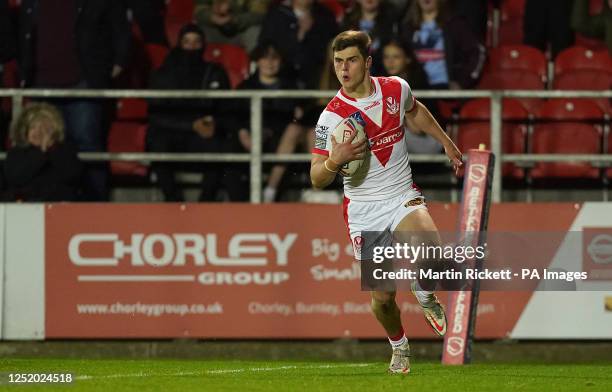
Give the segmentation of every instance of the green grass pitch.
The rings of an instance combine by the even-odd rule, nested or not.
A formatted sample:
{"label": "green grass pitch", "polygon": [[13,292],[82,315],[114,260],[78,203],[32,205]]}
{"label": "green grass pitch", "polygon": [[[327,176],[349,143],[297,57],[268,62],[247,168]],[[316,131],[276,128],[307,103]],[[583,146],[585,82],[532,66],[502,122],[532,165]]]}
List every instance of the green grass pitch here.
{"label": "green grass pitch", "polygon": [[0,359],[0,370],[6,380],[6,372],[69,372],[75,375],[76,381],[68,385],[42,385],[30,386],[0,385],[0,390],[15,391],[35,390],[50,391],[164,391],[348,391],[450,391],[454,392],[465,391],[612,391],[612,364],[608,363],[583,365],[509,364],[483,363],[457,367],[443,366],[437,363],[413,363],[411,375],[386,375],[386,363],[256,361],[162,360],[108,360],[26,359]]}

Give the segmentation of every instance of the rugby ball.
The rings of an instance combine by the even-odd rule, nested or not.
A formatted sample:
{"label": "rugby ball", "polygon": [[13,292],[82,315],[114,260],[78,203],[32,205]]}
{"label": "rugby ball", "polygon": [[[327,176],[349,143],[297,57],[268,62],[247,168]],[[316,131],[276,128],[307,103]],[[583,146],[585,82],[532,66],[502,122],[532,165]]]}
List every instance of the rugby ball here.
{"label": "rugby ball", "polygon": [[[356,143],[367,138],[366,136],[364,127],[360,121],[352,116],[350,116],[342,120],[336,127],[333,132],[333,135],[337,143],[342,143],[347,141],[355,130],[358,133],[352,143]],[[347,162],[340,169],[339,174],[349,177],[355,174],[363,164],[364,159]]]}

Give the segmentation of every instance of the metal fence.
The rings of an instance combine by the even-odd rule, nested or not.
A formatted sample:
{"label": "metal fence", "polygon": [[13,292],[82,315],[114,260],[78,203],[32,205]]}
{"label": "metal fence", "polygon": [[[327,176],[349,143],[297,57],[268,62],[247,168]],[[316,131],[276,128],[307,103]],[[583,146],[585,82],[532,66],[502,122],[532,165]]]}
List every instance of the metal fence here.
{"label": "metal fence", "polygon": [[[107,161],[114,160],[148,162],[155,161],[226,162],[250,162],[250,199],[252,203],[260,203],[262,186],[262,162],[307,162],[311,159],[311,154],[262,154],[262,100],[274,98],[329,98],[335,95],[336,91],[301,90],[291,91],[272,91],[250,90],[233,91],[171,90],[124,90],[0,89],[0,97],[11,97],[12,103],[13,119],[22,111],[23,97],[40,98],[164,98],[175,99],[204,98],[227,99],[245,98],[250,100],[250,124],[252,139],[252,149],[250,153],[188,153],[107,153],[99,152],[79,153],[80,158],[87,161]],[[419,98],[452,99],[460,99],[487,98],[491,100],[491,143],[490,148],[497,158],[495,166],[492,196],[494,202],[501,202],[502,182],[501,163],[508,162],[534,163],[539,162],[589,162],[602,166],[612,166],[612,154],[502,154],[502,98],[612,98],[612,91],[558,91],[506,90],[495,91],[489,90],[465,91],[422,91],[414,90],[414,95]],[[411,162],[447,162],[446,157],[442,154],[411,154]]]}

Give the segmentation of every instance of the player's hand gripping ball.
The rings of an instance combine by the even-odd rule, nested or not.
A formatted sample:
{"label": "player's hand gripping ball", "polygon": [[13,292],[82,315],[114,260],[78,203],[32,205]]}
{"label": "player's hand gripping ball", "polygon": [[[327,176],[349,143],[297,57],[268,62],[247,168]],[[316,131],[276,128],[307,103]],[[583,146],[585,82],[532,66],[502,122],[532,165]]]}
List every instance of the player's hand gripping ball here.
{"label": "player's hand gripping ball", "polygon": [[[354,144],[366,139],[366,136],[364,128],[354,117],[347,117],[340,122],[333,131],[333,135],[337,143],[343,143],[349,140],[354,131],[356,135],[352,142]],[[358,160],[353,160],[346,163],[340,168],[339,174],[349,177],[354,175],[364,163],[364,159],[356,159]]]}

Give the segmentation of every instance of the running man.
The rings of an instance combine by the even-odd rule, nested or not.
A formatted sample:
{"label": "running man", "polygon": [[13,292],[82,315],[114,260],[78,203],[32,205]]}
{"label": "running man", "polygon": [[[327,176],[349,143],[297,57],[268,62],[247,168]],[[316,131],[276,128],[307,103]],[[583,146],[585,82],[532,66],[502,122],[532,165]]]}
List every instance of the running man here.
{"label": "running man", "polygon": [[[405,141],[406,134],[404,126],[425,132],[441,143],[456,172],[462,164],[462,155],[425,106],[415,99],[407,82],[397,77],[370,77],[372,58],[369,54],[371,39],[366,33],[359,31],[345,31],[336,36],[332,44],[335,73],[342,86],[321,114],[315,130],[315,146],[311,163],[311,180],[315,188],[323,189],[330,184],[345,163],[364,158],[370,153],[369,162],[351,177],[344,177],[344,215],[357,260],[361,260],[362,232],[369,231],[381,232],[376,245],[389,246],[394,241],[419,232],[418,244],[440,245],[440,239],[436,227],[429,214],[420,190],[413,183]],[[410,348],[402,324],[399,309],[395,301],[395,292],[371,291],[371,307],[374,314],[387,333],[393,352],[389,368],[390,373],[408,373],[410,369]],[[446,331],[446,317],[443,309],[427,282],[413,282],[412,289],[432,329],[441,337]],[[365,127],[366,139],[352,145],[355,134],[344,143],[337,143],[332,135],[334,130],[341,120],[351,115]]]}

